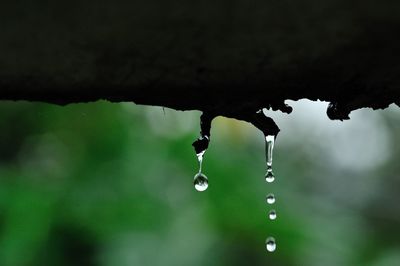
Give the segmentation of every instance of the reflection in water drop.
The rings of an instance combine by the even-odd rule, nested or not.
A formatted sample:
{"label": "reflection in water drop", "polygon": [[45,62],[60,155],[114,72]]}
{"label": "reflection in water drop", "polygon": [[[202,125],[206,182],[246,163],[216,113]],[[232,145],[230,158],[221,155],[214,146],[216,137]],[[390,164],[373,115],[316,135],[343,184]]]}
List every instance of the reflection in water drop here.
{"label": "reflection in water drop", "polygon": [[269,167],[267,170],[267,174],[266,172],[265,177],[266,182],[270,183],[274,181],[275,179],[275,177],[272,171],[272,168]]}
{"label": "reflection in water drop", "polygon": [[200,172],[194,176],[194,186],[196,190],[200,192],[205,191],[208,187],[208,179],[205,175]]}
{"label": "reflection in water drop", "polygon": [[267,203],[270,204],[274,204],[275,202],[275,198],[274,194],[270,193],[272,194],[268,194],[266,198]]}
{"label": "reflection in water drop", "polygon": [[271,210],[268,215],[269,219],[271,220],[275,220],[277,217],[276,211],[275,210]]}
{"label": "reflection in water drop", "polygon": [[272,237],[268,237],[266,240],[266,250],[270,252],[274,252],[276,249],[276,243],[274,238]]}

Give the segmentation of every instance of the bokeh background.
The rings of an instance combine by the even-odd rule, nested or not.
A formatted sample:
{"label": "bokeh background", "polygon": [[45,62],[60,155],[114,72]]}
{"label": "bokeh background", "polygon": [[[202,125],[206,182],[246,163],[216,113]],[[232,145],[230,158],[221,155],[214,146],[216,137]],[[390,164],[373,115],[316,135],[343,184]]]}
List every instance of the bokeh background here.
{"label": "bokeh background", "polygon": [[[198,137],[200,112],[182,112],[156,107],[139,106],[132,103],[114,103],[102,102],[69,105],[64,107],[39,103],[15,102],[0,102],[0,265],[9,266],[98,265],[102,266],[161,265],[305,265],[309,266],[352,265],[385,266],[400,265],[400,133],[400,109],[394,105],[383,111],[359,110],[352,113],[350,121],[330,121],[325,114],[327,103],[302,100],[298,102],[287,102],[295,108],[291,115],[265,111],[275,119],[281,130],[275,145],[273,166],[276,180],[273,184],[265,183],[265,148],[262,134],[244,122],[222,118],[214,119],[210,146],[205,156],[203,169],[210,181],[209,190],[201,193],[194,190],[192,180],[198,169],[197,160],[190,143]],[[276,195],[277,201],[273,207],[279,217],[274,221],[269,221],[266,216],[271,206],[266,204],[265,197],[270,191]],[[265,238],[272,235],[277,241],[277,250],[273,254],[265,251]]]}

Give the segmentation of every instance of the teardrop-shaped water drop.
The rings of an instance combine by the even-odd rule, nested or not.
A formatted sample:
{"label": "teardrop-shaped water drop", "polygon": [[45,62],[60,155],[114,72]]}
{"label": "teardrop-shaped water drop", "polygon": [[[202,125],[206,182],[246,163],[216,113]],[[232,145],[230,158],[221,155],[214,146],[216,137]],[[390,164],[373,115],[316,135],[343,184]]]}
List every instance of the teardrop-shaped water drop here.
{"label": "teardrop-shaped water drop", "polygon": [[205,175],[201,173],[197,173],[194,177],[194,186],[196,190],[200,192],[205,191],[208,187],[208,179]]}
{"label": "teardrop-shaped water drop", "polygon": [[270,183],[274,181],[275,179],[275,177],[272,171],[272,168],[270,167],[268,167],[267,172],[265,175],[265,178],[266,182]]}
{"label": "teardrop-shaped water drop", "polygon": [[270,193],[272,194],[268,194],[266,197],[266,200],[268,204],[274,204],[276,200],[274,194]]}
{"label": "teardrop-shaped water drop", "polygon": [[274,210],[270,210],[270,211],[268,215],[269,219],[271,220],[275,220],[277,217],[276,211]]}
{"label": "teardrop-shaped water drop", "polygon": [[274,252],[276,249],[276,242],[274,238],[272,237],[268,237],[266,240],[266,250],[270,252]]}

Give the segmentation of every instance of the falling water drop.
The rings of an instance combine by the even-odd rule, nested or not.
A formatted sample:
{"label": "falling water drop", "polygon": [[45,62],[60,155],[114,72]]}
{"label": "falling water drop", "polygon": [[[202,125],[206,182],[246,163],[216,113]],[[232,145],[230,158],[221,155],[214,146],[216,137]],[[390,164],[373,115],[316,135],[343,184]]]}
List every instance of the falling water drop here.
{"label": "falling water drop", "polygon": [[274,238],[272,237],[268,237],[266,240],[266,250],[270,252],[274,252],[276,249],[276,243]]}
{"label": "falling water drop", "polygon": [[270,211],[268,215],[269,219],[271,220],[275,220],[277,217],[276,211],[274,210],[270,210]]}
{"label": "falling water drop", "polygon": [[200,172],[194,176],[194,186],[196,190],[200,192],[205,191],[208,187],[208,179],[205,175]]}
{"label": "falling water drop", "polygon": [[267,203],[270,204],[274,204],[276,199],[275,198],[274,194],[270,193],[272,194],[268,194],[266,198]]}
{"label": "falling water drop", "polygon": [[265,178],[266,182],[271,183],[275,180],[275,177],[273,173],[271,168],[268,168],[267,171],[266,175],[265,173]]}

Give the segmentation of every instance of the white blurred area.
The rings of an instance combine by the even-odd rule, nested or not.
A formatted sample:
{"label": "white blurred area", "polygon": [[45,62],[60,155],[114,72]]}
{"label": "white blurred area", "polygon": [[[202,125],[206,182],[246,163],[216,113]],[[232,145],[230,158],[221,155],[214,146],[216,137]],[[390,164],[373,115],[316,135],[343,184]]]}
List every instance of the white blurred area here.
{"label": "white blurred area", "polygon": [[385,111],[381,110],[372,111],[372,109],[362,109],[354,111],[350,115],[350,120],[339,121],[337,120],[333,121],[326,116],[327,102],[312,102],[308,100],[302,100],[298,101],[287,101],[286,103],[293,107],[293,111],[290,115],[279,112],[275,112],[264,109],[264,113],[274,119],[282,131],[279,133],[279,145],[294,145],[303,150],[310,153],[310,156],[318,160],[320,154],[314,154],[318,146],[328,157],[336,167],[362,171],[368,171],[379,166],[387,160],[391,154],[391,136],[389,131],[381,116],[383,112],[400,112],[398,106],[392,105]]}
{"label": "white blurred area", "polygon": [[[323,153],[330,161],[332,166],[355,171],[368,171],[382,165],[391,155],[392,136],[382,118],[383,113],[400,114],[400,109],[394,104],[384,110],[361,109],[351,112],[350,120],[338,121],[331,120],[326,116],[327,102],[305,100],[293,101],[289,100],[285,102],[294,108],[291,115],[276,111],[263,110],[265,114],[273,119],[281,130],[277,140],[277,148],[282,147],[294,146],[302,150],[317,161]],[[158,107],[142,107],[146,120],[153,133],[161,137],[172,139],[181,137],[188,134],[198,135],[199,129],[199,119],[201,112],[197,111],[185,112]],[[244,142],[253,142],[262,145],[264,140],[260,137],[260,133],[251,125],[231,119],[219,117],[213,121],[212,136],[214,141],[230,139],[237,143]],[[132,104],[126,104],[125,108],[137,111]]]}

